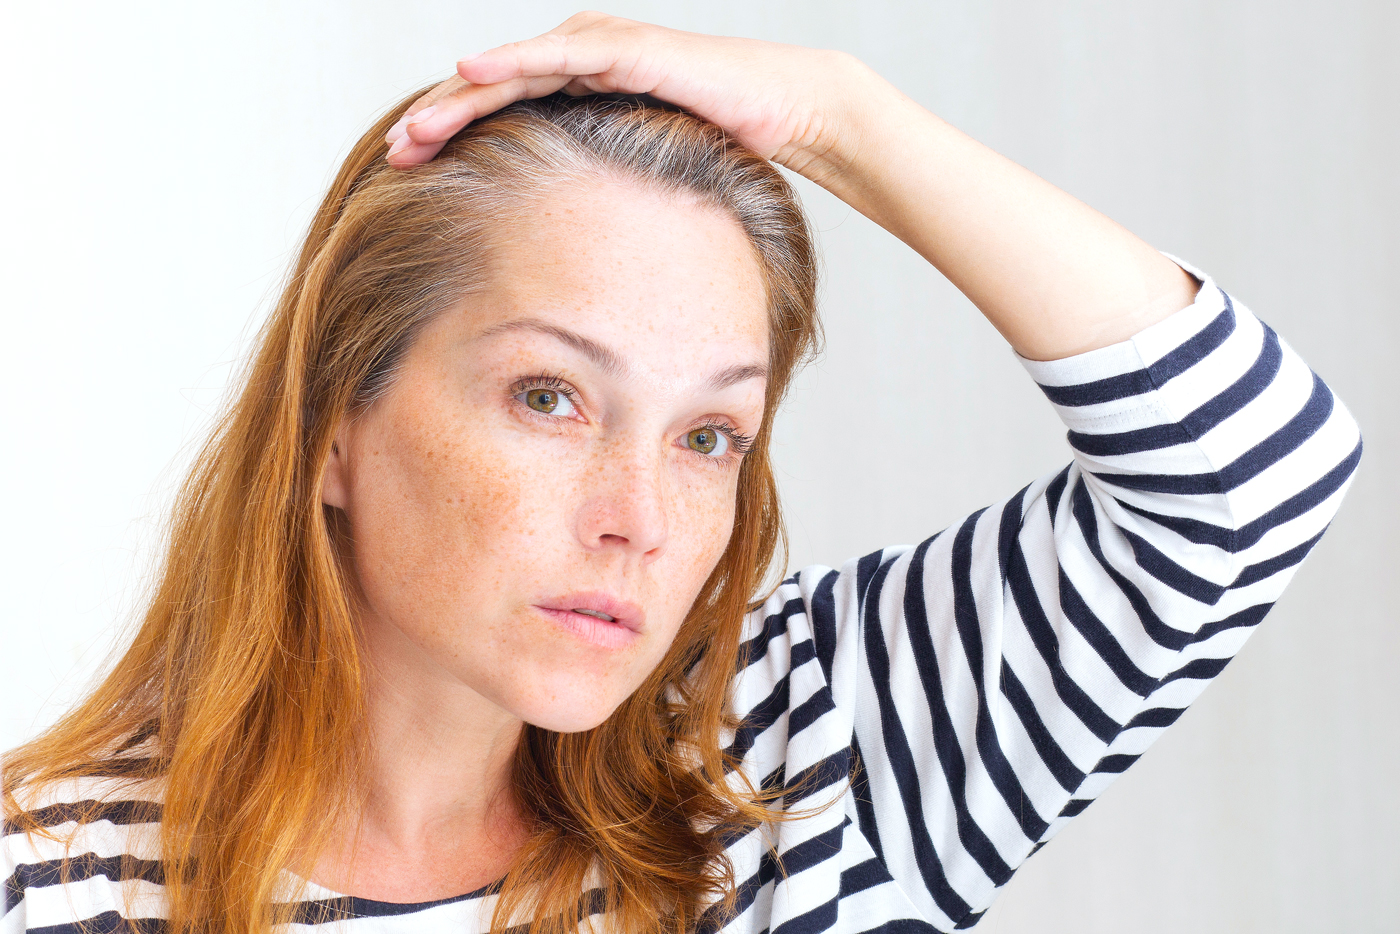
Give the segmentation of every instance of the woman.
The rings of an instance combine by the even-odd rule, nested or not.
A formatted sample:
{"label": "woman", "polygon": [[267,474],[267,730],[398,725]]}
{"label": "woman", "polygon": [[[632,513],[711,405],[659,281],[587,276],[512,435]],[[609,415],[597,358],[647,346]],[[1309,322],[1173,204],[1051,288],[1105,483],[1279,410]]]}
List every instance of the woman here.
{"label": "woman", "polygon": [[[948,930],[972,926],[1019,864],[1092,801],[1223,668],[1328,525],[1360,456],[1356,425],[1289,347],[1211,282],[937,120],[853,60],[833,53],[699,36],[583,13],[547,35],[462,61],[458,76],[383,119],[351,153],[318,214],[238,400],[203,454],[178,506],[162,581],[135,642],[92,696],[49,732],[5,757],[4,930],[263,930],[282,924],[382,931],[573,929],[585,921],[616,930]],[[816,338],[812,244],[791,192],[768,158],[817,181],[911,245],[964,291],[1009,341],[1068,426],[1074,462],[927,540],[763,585],[782,536],[767,446],[776,404]],[[922,416],[929,400],[891,400]]]}

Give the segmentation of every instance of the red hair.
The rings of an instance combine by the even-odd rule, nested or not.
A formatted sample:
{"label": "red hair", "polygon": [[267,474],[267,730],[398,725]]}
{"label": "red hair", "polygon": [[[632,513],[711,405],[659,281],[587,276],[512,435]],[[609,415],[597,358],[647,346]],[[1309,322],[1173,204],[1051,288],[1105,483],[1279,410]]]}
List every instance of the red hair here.
{"label": "red hair", "polygon": [[159,782],[163,804],[160,840],[171,932],[263,932],[289,920],[278,874],[310,866],[323,845],[328,807],[352,808],[364,757],[364,661],[341,554],[344,515],[320,502],[320,479],[338,423],[392,385],[396,363],[424,322],[481,283],[493,226],[536,198],[542,182],[602,176],[659,190],[682,192],[733,216],[746,231],[763,272],[771,321],[770,378],[764,423],[741,469],[733,534],[664,660],[641,687],[596,729],[567,735],[527,726],[514,760],[515,788],[533,831],[503,884],[494,927],[527,917],[539,934],[572,930],[586,874],[597,872],[619,931],[685,930],[709,902],[731,896],[735,882],[723,852],[726,835],[772,818],[765,795],[727,783],[723,746],[729,686],[739,663],[741,624],[784,543],[769,447],[773,416],[794,372],[817,344],[815,259],[808,226],[791,188],[774,167],[705,122],[675,110],[618,99],[554,97],[519,103],[465,128],[431,163],[404,171],[386,166],[384,133],[419,92],[385,114],[355,145],[315,216],[292,275],[264,331],[240,393],[203,449],[176,503],[159,583],[132,643],[92,693],[48,731],[4,757],[5,818],[30,832],[44,833],[21,802],[67,778],[112,774],[119,750],[144,741],[153,752],[127,774]]}

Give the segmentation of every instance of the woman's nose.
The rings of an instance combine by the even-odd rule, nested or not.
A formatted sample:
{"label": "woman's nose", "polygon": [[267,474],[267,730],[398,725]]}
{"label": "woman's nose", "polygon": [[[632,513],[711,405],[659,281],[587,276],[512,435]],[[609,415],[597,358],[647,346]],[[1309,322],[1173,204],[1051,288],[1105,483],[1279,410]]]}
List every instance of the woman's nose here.
{"label": "woman's nose", "polygon": [[666,487],[662,458],[614,453],[597,458],[592,468],[592,476],[585,478],[588,494],[578,516],[578,535],[585,548],[601,551],[618,549],[652,561],[662,553],[669,534],[669,492]]}

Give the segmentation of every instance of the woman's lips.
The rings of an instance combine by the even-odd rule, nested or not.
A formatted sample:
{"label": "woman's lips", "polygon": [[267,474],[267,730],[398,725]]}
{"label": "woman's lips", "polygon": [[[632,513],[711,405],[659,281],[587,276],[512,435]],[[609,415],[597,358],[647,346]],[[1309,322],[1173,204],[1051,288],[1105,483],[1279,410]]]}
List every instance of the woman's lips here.
{"label": "woman's lips", "polygon": [[574,593],[537,602],[532,605],[564,628],[588,641],[606,648],[619,648],[630,644],[639,637],[644,627],[644,613],[638,605],[614,597],[604,592],[592,591]]}

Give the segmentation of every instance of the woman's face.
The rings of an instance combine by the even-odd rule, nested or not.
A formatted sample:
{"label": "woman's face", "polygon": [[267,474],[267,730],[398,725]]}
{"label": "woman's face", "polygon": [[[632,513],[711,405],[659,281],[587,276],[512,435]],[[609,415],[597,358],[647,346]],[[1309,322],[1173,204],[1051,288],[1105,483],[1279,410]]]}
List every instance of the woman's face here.
{"label": "woman's face", "polygon": [[586,730],[602,722],[657,666],[730,538],[742,448],[762,424],[768,354],[766,296],[755,254],[737,221],[683,197],[663,196],[623,184],[602,182],[557,189],[543,198],[533,218],[500,239],[488,286],[430,322],[407,352],[391,390],[341,430],[325,479],[323,498],[349,518],[370,661],[401,690],[484,698],[511,717],[556,731]]}

